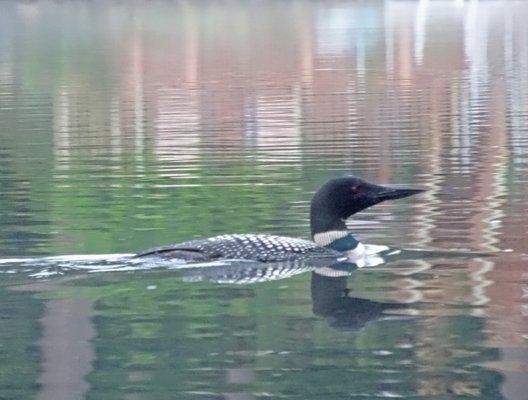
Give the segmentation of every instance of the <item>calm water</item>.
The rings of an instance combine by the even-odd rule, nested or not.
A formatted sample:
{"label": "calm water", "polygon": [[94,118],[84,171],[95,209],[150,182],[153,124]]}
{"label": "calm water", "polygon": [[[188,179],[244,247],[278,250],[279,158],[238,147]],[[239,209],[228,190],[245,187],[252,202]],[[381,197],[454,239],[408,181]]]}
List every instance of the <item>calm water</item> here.
{"label": "calm water", "polygon": [[[528,3],[520,1],[383,1],[79,2],[0,2],[0,399],[94,399],[362,399],[384,397],[431,399],[527,399],[528,363]],[[156,245],[224,233],[260,232],[309,237],[308,205],[313,192],[324,180],[351,172],[376,182],[410,183],[428,188],[427,194],[371,208],[352,219],[350,226],[364,242],[409,248],[495,252],[495,257],[431,257],[395,262],[333,278],[307,272],[280,280],[251,284],[221,284],[216,277],[167,269],[94,272],[98,265],[83,270],[56,262],[47,268],[21,264],[5,259],[64,255],[130,253]]]}

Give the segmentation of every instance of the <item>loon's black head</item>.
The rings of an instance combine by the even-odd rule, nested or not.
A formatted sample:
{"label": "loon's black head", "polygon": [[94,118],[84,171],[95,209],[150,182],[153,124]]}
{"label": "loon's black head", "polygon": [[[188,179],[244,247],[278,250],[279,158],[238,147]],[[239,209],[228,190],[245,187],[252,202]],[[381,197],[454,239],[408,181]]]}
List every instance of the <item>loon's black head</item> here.
{"label": "loon's black head", "polygon": [[344,221],[352,215],[362,210],[386,200],[397,199],[413,195],[425,191],[422,189],[400,185],[376,185],[356,177],[351,176],[349,177],[339,178],[330,180],[319,189],[314,196],[311,203],[311,232],[313,238],[317,234],[332,231],[346,231],[346,226]]}

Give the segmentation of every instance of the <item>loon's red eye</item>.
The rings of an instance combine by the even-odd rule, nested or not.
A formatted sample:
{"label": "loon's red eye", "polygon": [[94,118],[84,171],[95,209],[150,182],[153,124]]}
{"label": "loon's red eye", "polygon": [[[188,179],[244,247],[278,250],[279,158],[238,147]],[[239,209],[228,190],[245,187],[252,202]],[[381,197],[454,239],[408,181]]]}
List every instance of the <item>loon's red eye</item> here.
{"label": "loon's red eye", "polygon": [[354,194],[355,195],[360,193],[361,191],[361,189],[359,185],[355,185],[357,186],[352,186],[351,189],[352,194]]}

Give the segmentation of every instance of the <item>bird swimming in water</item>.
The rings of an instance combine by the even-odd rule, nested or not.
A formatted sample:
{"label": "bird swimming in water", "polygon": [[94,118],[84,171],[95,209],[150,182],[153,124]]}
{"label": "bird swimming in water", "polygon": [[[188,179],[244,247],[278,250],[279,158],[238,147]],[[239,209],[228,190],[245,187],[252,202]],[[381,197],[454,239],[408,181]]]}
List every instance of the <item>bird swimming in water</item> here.
{"label": "bird swimming in water", "polygon": [[[152,256],[170,260],[178,260],[193,263],[198,263],[219,260],[244,260],[271,263],[272,262],[310,260],[353,260],[365,255],[366,247],[356,239],[347,228],[345,222],[352,215],[381,202],[410,196],[422,192],[423,189],[399,185],[376,185],[356,177],[350,176],[329,180],[316,192],[311,202],[310,216],[311,236],[313,241],[296,238],[264,234],[230,234],[195,240],[150,249],[134,256],[140,258]],[[387,249],[383,245],[379,248]]]}

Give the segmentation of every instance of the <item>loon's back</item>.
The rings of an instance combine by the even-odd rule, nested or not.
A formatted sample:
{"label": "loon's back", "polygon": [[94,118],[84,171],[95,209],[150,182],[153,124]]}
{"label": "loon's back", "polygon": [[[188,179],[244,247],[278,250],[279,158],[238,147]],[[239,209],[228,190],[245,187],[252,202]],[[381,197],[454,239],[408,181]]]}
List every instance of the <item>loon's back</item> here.
{"label": "loon's back", "polygon": [[151,249],[136,255],[136,257],[155,256],[171,259],[178,259],[195,262],[205,262],[220,259],[234,259],[251,260],[263,262],[271,262],[295,260],[306,258],[325,258],[334,259],[342,257],[342,253],[320,246],[313,242],[301,239],[272,235],[258,234],[231,234],[213,237],[206,239],[195,240]]}

